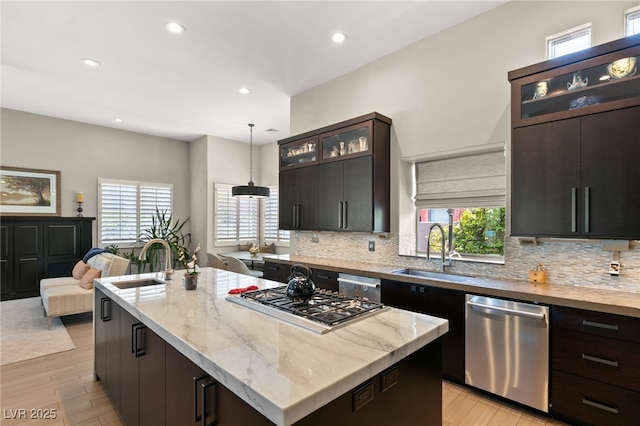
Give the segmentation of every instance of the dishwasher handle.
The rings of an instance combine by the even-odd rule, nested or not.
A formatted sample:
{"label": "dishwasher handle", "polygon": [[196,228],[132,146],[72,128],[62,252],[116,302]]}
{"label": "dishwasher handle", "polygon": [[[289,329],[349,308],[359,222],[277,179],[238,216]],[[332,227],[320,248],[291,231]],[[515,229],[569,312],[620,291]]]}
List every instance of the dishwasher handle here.
{"label": "dishwasher handle", "polygon": [[469,301],[466,303],[472,307],[476,307],[496,311],[522,317],[541,320],[545,320],[545,314],[543,313],[530,312],[514,309],[503,307],[498,307]]}
{"label": "dishwasher handle", "polygon": [[370,283],[362,281],[353,280],[345,278],[338,278],[336,281],[341,282],[363,286],[374,288],[380,288],[380,283]]}

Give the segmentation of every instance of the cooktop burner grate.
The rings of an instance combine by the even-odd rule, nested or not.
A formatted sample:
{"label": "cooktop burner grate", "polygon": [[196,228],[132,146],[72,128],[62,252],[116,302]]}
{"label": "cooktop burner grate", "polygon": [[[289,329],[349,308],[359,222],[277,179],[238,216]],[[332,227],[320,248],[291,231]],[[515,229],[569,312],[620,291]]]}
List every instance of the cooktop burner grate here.
{"label": "cooktop burner grate", "polygon": [[305,302],[291,300],[286,293],[286,286],[285,286],[242,293],[241,297],[277,309],[332,327],[343,324],[364,315],[384,308],[383,304],[363,299],[348,299],[330,291],[317,288],[313,297]]}

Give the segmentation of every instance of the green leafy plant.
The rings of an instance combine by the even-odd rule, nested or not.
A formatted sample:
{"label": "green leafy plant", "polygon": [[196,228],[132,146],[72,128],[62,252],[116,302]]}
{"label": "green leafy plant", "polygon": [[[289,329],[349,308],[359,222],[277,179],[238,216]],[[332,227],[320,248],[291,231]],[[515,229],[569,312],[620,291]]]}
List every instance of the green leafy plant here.
{"label": "green leafy plant", "polygon": [[[173,265],[169,266],[174,267],[179,257],[179,252],[180,248],[189,246],[191,241],[191,233],[184,234],[182,230],[184,226],[189,220],[189,217],[183,221],[179,219],[174,220],[173,215],[166,210],[160,211],[157,207],[155,214],[152,218],[152,223],[150,227],[142,231],[138,238],[142,243],[157,238],[162,239],[168,243],[172,252]],[[155,270],[160,264],[160,258],[159,251],[165,248],[162,244],[157,243],[150,246],[147,252],[147,258],[149,261],[151,271]]]}
{"label": "green leafy plant", "polygon": [[114,244],[112,244],[104,247],[105,251],[106,250],[112,254],[117,255],[119,250],[119,249],[118,245]]}
{"label": "green leafy plant", "polygon": [[461,253],[474,254],[504,254],[505,220],[505,208],[476,208],[464,211],[460,217],[459,223],[454,228],[454,243],[455,250]]}

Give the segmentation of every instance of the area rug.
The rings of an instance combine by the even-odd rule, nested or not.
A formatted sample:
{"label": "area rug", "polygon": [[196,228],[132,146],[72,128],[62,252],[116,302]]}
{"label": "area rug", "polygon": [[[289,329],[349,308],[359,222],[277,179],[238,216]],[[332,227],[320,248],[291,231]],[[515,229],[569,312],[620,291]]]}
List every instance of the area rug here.
{"label": "area rug", "polygon": [[40,302],[40,297],[22,299],[0,302],[0,366],[73,349],[76,348],[59,317],[52,318],[50,331],[48,327],[48,320],[43,314],[43,308]]}

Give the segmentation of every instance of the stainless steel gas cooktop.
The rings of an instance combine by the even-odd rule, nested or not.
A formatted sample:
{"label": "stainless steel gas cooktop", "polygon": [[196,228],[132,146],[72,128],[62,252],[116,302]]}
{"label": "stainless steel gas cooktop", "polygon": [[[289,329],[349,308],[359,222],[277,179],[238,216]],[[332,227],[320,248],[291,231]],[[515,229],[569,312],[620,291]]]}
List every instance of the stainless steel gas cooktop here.
{"label": "stainless steel gas cooktop", "polygon": [[369,301],[365,299],[349,299],[327,290],[317,288],[312,298],[305,302],[291,300],[286,294],[286,286],[272,288],[247,292],[237,296],[228,296],[227,300],[321,334],[375,314],[387,308],[380,303]]}

